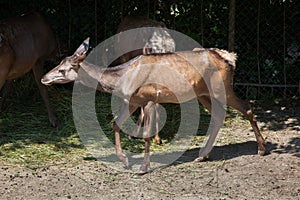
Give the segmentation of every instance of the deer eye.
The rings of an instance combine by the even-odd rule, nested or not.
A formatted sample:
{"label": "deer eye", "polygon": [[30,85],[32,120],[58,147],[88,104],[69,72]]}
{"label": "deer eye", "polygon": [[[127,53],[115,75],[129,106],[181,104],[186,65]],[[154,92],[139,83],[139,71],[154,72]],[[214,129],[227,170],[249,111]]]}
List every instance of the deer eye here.
{"label": "deer eye", "polygon": [[72,68],[76,68],[77,64],[78,63],[71,63]]}
{"label": "deer eye", "polygon": [[65,74],[65,70],[64,69],[60,69],[59,72],[60,73],[64,75]]}
{"label": "deer eye", "polygon": [[78,64],[74,64],[76,63],[72,64],[71,65],[71,69],[75,70],[76,71],[77,71],[79,67]]}

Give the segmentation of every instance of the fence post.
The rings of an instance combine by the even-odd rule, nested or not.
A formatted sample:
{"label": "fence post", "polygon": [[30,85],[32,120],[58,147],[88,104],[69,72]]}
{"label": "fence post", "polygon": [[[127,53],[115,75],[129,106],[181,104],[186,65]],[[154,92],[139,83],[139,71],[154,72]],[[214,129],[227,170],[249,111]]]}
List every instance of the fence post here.
{"label": "fence post", "polygon": [[230,4],[229,19],[229,26],[228,43],[228,50],[231,52],[235,51],[234,50],[235,40],[235,7],[236,1],[234,0],[230,0]]}

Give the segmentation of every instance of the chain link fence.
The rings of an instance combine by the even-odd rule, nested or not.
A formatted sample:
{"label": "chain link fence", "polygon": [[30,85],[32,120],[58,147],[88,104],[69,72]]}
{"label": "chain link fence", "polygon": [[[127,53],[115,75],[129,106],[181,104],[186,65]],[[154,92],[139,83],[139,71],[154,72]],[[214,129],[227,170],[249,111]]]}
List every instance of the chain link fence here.
{"label": "chain link fence", "polygon": [[213,47],[234,50],[238,55],[237,67],[234,79],[234,88],[240,97],[250,99],[281,98],[288,98],[300,96],[298,91],[300,76],[299,64],[300,56],[300,2],[296,0],[247,0],[241,1],[229,0],[181,0],[173,1],[151,0],[142,1],[136,0],[131,1],[127,0],[87,0],[83,1],[63,0],[42,0],[38,1],[20,0],[12,0],[10,1],[0,1],[1,12],[0,19],[6,18],[35,10],[40,11],[46,15],[56,33],[59,43],[61,57],[68,55],[87,37],[91,37],[91,45],[93,46],[113,35],[117,32],[117,26],[126,15],[142,16],[164,22],[168,28],[177,30],[191,37],[204,47]]}
{"label": "chain link fence", "polygon": [[235,88],[243,95],[249,98],[262,99],[260,98],[287,97],[294,97],[298,95],[298,91],[300,76],[299,63],[300,65],[300,40],[299,36],[300,30],[299,24],[300,16],[300,11],[299,2],[296,3],[275,1],[277,2],[258,0],[250,1],[237,1],[236,6],[236,20],[235,49],[238,53],[239,57],[238,61],[238,65],[235,78]]}

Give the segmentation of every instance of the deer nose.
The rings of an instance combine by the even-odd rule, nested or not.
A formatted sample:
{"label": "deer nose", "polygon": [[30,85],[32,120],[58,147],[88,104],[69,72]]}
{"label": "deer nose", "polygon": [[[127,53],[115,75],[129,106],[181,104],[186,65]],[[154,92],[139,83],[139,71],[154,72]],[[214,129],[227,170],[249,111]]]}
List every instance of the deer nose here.
{"label": "deer nose", "polygon": [[45,82],[45,78],[43,76],[41,79],[41,83],[44,83]]}
{"label": "deer nose", "polygon": [[50,85],[50,81],[46,78],[44,76],[41,80],[41,83],[45,85]]}

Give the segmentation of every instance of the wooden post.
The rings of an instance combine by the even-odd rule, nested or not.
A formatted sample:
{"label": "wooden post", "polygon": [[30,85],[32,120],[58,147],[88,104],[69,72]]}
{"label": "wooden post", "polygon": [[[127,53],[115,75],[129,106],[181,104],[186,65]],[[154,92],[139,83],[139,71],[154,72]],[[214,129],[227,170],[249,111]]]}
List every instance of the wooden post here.
{"label": "wooden post", "polygon": [[230,4],[229,19],[229,25],[228,42],[228,49],[231,53],[232,52],[234,51],[235,39],[235,10],[236,0],[230,0]]}

